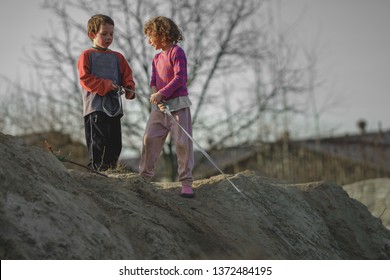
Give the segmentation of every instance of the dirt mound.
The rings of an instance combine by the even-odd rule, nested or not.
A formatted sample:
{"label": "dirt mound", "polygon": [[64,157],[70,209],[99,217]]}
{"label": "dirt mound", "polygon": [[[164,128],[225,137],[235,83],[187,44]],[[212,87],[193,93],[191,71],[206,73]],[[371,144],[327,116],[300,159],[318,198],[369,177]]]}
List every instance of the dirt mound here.
{"label": "dirt mound", "polygon": [[39,148],[19,145],[13,137],[0,134],[0,244],[0,259],[390,259],[390,232],[384,227],[379,219],[374,217],[363,204],[351,198],[340,186],[325,182],[316,182],[308,184],[292,184],[263,177],[254,172],[243,172],[229,177],[241,189],[242,193],[237,192],[223,176],[195,181],[196,199],[185,199],[178,196],[179,190],[178,185],[173,183],[147,183],[136,174],[111,174],[107,178],[95,174],[66,169],[52,154]]}
{"label": "dirt mound", "polygon": [[353,198],[363,203],[375,217],[377,217],[381,219],[384,226],[390,230],[390,178],[375,178],[377,179],[372,179],[361,181],[343,186],[343,189]]}

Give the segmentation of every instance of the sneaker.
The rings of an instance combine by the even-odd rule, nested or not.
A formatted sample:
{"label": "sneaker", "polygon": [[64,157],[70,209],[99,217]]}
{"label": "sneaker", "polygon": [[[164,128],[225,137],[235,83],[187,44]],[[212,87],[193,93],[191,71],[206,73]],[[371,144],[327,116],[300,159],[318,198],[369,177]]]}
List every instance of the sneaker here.
{"label": "sneaker", "polygon": [[182,197],[189,198],[193,198],[195,195],[193,190],[191,186],[182,186],[181,192],[180,196]]}

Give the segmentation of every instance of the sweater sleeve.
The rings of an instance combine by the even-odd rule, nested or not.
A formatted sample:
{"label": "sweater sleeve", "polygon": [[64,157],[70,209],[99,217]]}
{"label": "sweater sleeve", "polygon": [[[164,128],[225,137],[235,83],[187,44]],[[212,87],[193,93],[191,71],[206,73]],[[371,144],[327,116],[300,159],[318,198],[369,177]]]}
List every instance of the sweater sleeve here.
{"label": "sweater sleeve", "polygon": [[108,92],[112,90],[112,80],[97,77],[91,74],[90,63],[90,56],[88,51],[84,51],[80,56],[78,62],[78,68],[80,84],[84,89],[92,93],[97,94],[101,96],[105,96]]}
{"label": "sweater sleeve", "polygon": [[132,70],[123,55],[118,53],[120,62],[120,69],[122,84],[124,87],[129,88],[133,90],[135,90],[135,82],[134,82]]}
{"label": "sweater sleeve", "polygon": [[155,57],[152,62],[152,72],[151,76],[150,87],[156,87],[156,67],[155,60],[156,62],[156,57]]}

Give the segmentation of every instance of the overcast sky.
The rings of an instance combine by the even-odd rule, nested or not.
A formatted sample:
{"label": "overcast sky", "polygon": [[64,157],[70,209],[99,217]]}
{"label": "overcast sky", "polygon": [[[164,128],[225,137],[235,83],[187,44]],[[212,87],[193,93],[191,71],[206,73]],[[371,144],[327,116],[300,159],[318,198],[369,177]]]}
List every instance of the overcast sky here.
{"label": "overcast sky", "polygon": [[[286,23],[298,22],[293,32],[297,40],[309,46],[317,45],[319,62],[318,61],[320,80],[325,80],[325,86],[318,90],[316,99],[319,108],[331,99],[335,101],[337,106],[327,108],[320,118],[320,126],[323,130],[334,128],[336,134],[356,132],[356,123],[358,119],[363,118],[367,120],[369,130],[377,130],[380,122],[384,130],[390,129],[390,94],[389,90],[390,78],[390,0],[281,0],[282,12],[282,21]],[[20,77],[27,80],[25,66],[21,60],[23,56],[23,50],[31,47],[33,36],[38,37],[42,36],[48,29],[50,14],[39,7],[41,0],[2,0],[0,12],[1,39],[0,66],[0,73],[14,79]],[[3,93],[4,86],[0,84],[0,97]]]}
{"label": "overcast sky", "polygon": [[389,30],[390,24],[390,0],[285,0],[283,7],[283,17],[290,22],[301,14],[301,20],[297,28],[298,36],[309,45],[314,43],[319,37],[319,70],[321,74],[320,79],[325,79],[328,87],[319,92],[319,100],[325,100],[330,97],[337,97],[337,105],[333,112],[329,112],[321,119],[323,127],[327,127],[327,124],[336,125],[339,132],[355,131],[356,127],[356,121],[361,118],[366,119],[370,130],[377,130],[380,121],[383,129],[390,129],[390,92],[388,84],[390,77],[390,34]]}

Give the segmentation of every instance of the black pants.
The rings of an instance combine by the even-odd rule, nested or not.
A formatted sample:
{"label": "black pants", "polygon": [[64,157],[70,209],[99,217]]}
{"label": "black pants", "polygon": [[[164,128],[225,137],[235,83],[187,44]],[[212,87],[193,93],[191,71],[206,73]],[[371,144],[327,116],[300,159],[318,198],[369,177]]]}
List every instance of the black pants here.
{"label": "black pants", "polygon": [[90,160],[89,167],[101,171],[111,168],[115,168],[121,152],[122,146],[121,124],[120,117],[109,117],[103,112],[94,112],[84,117],[85,134]]}

